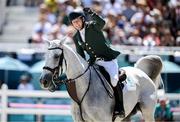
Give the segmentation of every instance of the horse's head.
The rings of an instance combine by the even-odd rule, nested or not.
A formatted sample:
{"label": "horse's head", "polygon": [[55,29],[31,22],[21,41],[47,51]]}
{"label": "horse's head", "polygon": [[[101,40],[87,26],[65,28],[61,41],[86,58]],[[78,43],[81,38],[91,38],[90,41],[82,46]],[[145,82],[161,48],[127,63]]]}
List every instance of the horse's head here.
{"label": "horse's head", "polygon": [[54,41],[50,41],[49,44],[48,50],[46,54],[45,65],[43,68],[43,71],[40,78],[40,81],[42,88],[49,89],[54,89],[51,87],[55,87],[57,85],[53,82],[56,81],[58,78],[59,74],[59,70],[62,64],[63,56],[63,51],[62,44],[63,40],[52,40]]}

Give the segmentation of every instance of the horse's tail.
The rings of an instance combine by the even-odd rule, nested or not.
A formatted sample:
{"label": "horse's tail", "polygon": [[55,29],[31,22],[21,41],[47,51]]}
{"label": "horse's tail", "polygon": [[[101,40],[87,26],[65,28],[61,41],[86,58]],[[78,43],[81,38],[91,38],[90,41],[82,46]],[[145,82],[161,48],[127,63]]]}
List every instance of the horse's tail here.
{"label": "horse's tail", "polygon": [[163,65],[162,61],[160,57],[155,55],[148,55],[150,56],[146,56],[141,58],[135,63],[134,67],[138,68],[145,72],[152,80],[155,84],[157,88],[158,88],[161,83],[163,84],[161,76],[161,73]]}

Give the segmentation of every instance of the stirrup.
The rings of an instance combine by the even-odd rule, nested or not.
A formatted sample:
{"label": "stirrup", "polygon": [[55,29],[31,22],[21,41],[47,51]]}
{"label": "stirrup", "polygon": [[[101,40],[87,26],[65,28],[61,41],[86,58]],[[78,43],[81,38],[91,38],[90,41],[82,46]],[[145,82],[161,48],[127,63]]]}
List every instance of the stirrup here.
{"label": "stirrup", "polygon": [[114,111],[113,115],[114,113],[114,116],[122,118],[126,117],[125,116],[125,112],[123,111]]}
{"label": "stirrup", "polygon": [[117,117],[121,118],[125,118],[125,114],[124,111],[118,112],[120,111],[114,111],[113,114],[112,121],[114,122]]}

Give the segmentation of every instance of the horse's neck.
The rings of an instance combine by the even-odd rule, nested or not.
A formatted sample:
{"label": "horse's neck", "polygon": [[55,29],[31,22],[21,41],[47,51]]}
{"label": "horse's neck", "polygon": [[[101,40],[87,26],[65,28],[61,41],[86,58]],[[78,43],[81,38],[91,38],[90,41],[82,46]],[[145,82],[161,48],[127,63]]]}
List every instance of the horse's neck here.
{"label": "horse's neck", "polygon": [[67,72],[66,72],[68,77],[71,78],[73,78],[84,72],[88,66],[87,62],[76,53],[71,49],[73,48],[68,47],[70,46],[64,45],[64,55],[65,59],[67,62]]}
{"label": "horse's neck", "polygon": [[[64,46],[64,57],[67,63],[67,70],[66,74],[68,78],[72,79],[75,78],[85,72],[85,71],[88,67],[88,63],[81,57],[73,51],[70,47],[66,46]],[[89,72],[86,72],[86,73],[74,81],[76,82],[77,94],[79,98],[80,99],[81,99],[84,93],[88,86],[89,78]]]}

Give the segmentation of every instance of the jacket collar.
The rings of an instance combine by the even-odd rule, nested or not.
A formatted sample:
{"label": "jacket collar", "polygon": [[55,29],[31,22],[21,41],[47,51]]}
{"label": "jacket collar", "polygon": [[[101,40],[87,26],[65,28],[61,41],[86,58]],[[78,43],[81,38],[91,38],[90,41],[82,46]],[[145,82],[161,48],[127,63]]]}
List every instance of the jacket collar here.
{"label": "jacket collar", "polygon": [[85,28],[89,28],[90,22],[85,22]]}

